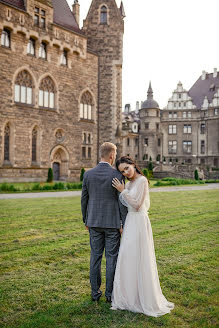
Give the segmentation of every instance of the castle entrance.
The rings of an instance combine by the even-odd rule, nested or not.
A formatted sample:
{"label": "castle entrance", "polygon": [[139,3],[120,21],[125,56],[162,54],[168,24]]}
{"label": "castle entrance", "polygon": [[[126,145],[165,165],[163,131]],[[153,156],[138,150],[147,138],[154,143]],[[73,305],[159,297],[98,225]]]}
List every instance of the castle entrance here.
{"label": "castle entrance", "polygon": [[53,170],[53,174],[54,180],[58,181],[61,180],[63,181],[67,179],[68,177],[69,157],[67,150],[62,146],[57,146],[52,150],[51,155],[51,161]]}

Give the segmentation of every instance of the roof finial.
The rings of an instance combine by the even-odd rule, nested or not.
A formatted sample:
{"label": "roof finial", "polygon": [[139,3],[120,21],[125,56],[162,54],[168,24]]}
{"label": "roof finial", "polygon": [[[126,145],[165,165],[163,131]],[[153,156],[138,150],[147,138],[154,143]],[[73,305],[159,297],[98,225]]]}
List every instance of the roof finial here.
{"label": "roof finial", "polygon": [[151,85],[151,81],[150,81],[147,95],[147,99],[153,99],[153,91]]}

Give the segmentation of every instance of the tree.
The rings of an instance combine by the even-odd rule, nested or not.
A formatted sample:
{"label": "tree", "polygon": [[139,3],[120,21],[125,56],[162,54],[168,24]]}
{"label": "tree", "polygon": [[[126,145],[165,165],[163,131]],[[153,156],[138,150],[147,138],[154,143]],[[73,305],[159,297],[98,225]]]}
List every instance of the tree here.
{"label": "tree", "polygon": [[85,169],[83,168],[81,168],[80,181],[83,181],[83,177],[85,172]]}
{"label": "tree", "polygon": [[145,177],[149,178],[149,172],[147,168],[144,168],[142,171]]}
{"label": "tree", "polygon": [[53,172],[52,168],[49,168],[48,171],[48,175],[47,182],[53,182]]}
{"label": "tree", "polygon": [[195,180],[199,180],[199,176],[197,168],[194,173],[195,179]]}

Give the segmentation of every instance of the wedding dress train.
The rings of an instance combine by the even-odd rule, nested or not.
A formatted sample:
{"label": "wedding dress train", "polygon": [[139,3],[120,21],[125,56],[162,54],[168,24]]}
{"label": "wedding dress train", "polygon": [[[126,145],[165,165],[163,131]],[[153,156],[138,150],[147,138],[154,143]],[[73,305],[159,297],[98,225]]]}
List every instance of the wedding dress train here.
{"label": "wedding dress train", "polygon": [[120,199],[123,204],[128,207],[128,212],[123,233],[117,262],[112,297],[112,309],[128,310],[134,312],[144,313],[146,315],[156,317],[169,313],[174,307],[173,303],[167,301],[162,293],[159,280],[157,268],[151,224],[148,215],[148,211],[150,204],[148,182],[144,176],[139,176],[133,181],[127,183],[125,189],[120,195]]}

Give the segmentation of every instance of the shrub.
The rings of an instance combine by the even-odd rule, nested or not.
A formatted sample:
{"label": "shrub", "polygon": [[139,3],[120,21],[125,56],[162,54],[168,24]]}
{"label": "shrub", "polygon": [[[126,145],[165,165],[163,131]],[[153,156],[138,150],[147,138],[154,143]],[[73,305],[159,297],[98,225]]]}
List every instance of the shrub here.
{"label": "shrub", "polygon": [[20,190],[17,188],[12,184],[11,184],[4,183],[0,185],[0,191],[6,191],[15,192]]}
{"label": "shrub", "polygon": [[65,187],[64,183],[60,182],[59,183],[55,183],[53,186],[53,189],[56,190],[64,190],[65,188]]}
{"label": "shrub", "polygon": [[47,182],[50,182],[48,183],[53,182],[53,172],[52,168],[49,168],[48,171],[48,177]]}
{"label": "shrub", "polygon": [[199,180],[199,176],[197,168],[194,172],[194,174],[195,180]]}
{"label": "shrub", "polygon": [[145,177],[149,178],[149,172],[147,168],[145,168],[142,170],[142,174],[143,173]]}
{"label": "shrub", "polygon": [[83,168],[81,168],[80,181],[83,181],[83,177],[85,172],[85,169]]}
{"label": "shrub", "polygon": [[32,187],[32,190],[41,190],[42,189],[39,183],[35,183]]}
{"label": "shrub", "polygon": [[152,161],[149,161],[148,168],[149,171],[153,171],[153,165]]}

